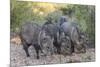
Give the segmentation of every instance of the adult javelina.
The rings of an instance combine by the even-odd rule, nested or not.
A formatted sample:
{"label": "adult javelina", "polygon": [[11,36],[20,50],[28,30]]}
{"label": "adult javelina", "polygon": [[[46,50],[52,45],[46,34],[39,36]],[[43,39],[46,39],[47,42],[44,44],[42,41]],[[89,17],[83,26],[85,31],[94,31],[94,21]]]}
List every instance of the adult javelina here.
{"label": "adult javelina", "polygon": [[54,47],[53,43],[56,37],[57,40],[57,29],[55,25],[56,24],[49,23],[45,23],[42,27],[40,35],[40,39],[39,37],[40,41],[40,43],[44,53],[47,55],[49,54],[53,54],[54,52]]}
{"label": "adult javelina", "polygon": [[59,38],[60,36],[59,40],[60,39],[61,50],[61,54],[68,55],[70,55],[72,53],[72,49],[70,48],[72,48],[71,44],[71,40],[69,36],[65,35],[65,33],[63,32],[61,32]]}
{"label": "adult javelina", "polygon": [[58,40],[60,41],[58,41],[60,45],[60,52],[64,54],[71,54],[72,53],[71,48],[71,44],[70,37],[64,33],[65,32],[61,29],[61,25],[65,22],[68,22],[68,17],[64,16],[61,16],[57,24],[57,25],[59,29],[59,39]]}
{"label": "adult javelina", "polygon": [[38,43],[38,37],[40,30],[40,26],[35,23],[34,23],[29,22],[25,23],[21,26],[20,35],[23,46],[23,48],[25,51],[28,58],[30,56],[28,50],[28,49],[30,45],[34,46],[35,49],[37,54],[37,59],[39,59],[39,50],[41,50],[42,51]]}
{"label": "adult javelina", "polygon": [[85,52],[86,51],[85,48],[83,41],[80,39],[79,29],[78,29],[77,25],[74,24],[76,23],[64,22],[61,26],[61,30],[63,30],[66,36],[67,34],[71,39],[72,46],[74,46],[74,49],[73,50],[77,53]]}

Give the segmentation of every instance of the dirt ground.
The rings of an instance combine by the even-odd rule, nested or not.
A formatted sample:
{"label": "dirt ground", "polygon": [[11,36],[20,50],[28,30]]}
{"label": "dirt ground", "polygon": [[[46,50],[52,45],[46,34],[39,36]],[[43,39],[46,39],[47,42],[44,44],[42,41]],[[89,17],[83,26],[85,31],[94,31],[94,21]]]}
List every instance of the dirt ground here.
{"label": "dirt ground", "polygon": [[10,63],[11,67],[15,67],[26,66],[39,65],[43,64],[41,65],[46,64],[56,64],[65,63],[69,63],[84,62],[91,62],[95,61],[95,52],[94,48],[90,48],[86,50],[86,53],[82,53],[78,54],[74,53],[72,55],[68,56],[59,55],[55,54],[56,55],[49,56],[43,57],[45,56],[40,56],[40,59],[37,60],[36,58],[36,54],[34,48],[35,47],[30,46],[29,49],[30,57],[26,57],[25,51],[23,49],[22,45],[19,45],[11,44],[10,49]]}

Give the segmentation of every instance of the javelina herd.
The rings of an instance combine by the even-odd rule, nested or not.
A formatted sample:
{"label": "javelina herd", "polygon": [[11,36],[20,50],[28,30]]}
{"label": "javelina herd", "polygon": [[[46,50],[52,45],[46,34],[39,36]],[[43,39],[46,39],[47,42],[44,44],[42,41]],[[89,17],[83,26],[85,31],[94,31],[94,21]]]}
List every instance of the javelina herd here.
{"label": "javelina herd", "polygon": [[48,21],[41,26],[35,23],[29,22],[25,23],[21,26],[20,33],[20,37],[22,42],[23,48],[25,51],[28,58],[30,55],[28,51],[29,46],[31,46],[32,45],[35,49],[37,55],[37,59],[39,59],[40,54],[39,56],[40,51],[44,56],[51,55],[55,54],[54,53],[66,55],[71,55],[73,52],[78,53],[82,53],[86,52],[86,45],[85,36],[80,34],[82,33],[81,32],[78,27],[77,24],[66,21],[68,20],[64,17],[61,17],[59,21],[56,23],[52,23]]}

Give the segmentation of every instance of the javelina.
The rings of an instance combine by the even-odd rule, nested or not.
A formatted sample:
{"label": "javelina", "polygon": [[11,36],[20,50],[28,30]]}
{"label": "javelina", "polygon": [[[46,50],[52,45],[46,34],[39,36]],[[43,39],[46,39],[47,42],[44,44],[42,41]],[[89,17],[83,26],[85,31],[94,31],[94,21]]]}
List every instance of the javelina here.
{"label": "javelina", "polygon": [[42,52],[40,45],[38,43],[38,37],[40,30],[40,26],[35,23],[27,22],[28,23],[24,23],[21,27],[20,33],[20,37],[23,45],[23,48],[25,51],[28,58],[30,56],[28,50],[28,49],[30,45],[34,46],[35,50],[36,50],[37,58],[38,60],[39,58],[39,50],[41,50]]}
{"label": "javelina", "polygon": [[40,35],[40,43],[44,53],[47,55],[49,54],[47,53],[52,54],[54,53],[54,49],[55,45],[53,45],[55,40],[57,40],[57,35],[58,31],[55,25],[56,24],[48,23],[50,24],[45,23],[42,27]]}
{"label": "javelina", "polygon": [[72,49],[70,48],[72,48],[71,44],[71,40],[69,36],[65,35],[64,31],[63,33],[62,31],[60,35],[60,40],[61,50],[61,54],[68,55],[70,55],[72,53]]}
{"label": "javelina", "polygon": [[72,46],[74,46],[74,51],[77,53],[85,52],[86,51],[85,48],[84,46],[83,48],[84,44],[80,38],[79,30],[77,26],[75,24],[68,22],[64,22],[61,26],[61,30],[63,30],[65,34],[66,35],[67,35],[71,38]]}

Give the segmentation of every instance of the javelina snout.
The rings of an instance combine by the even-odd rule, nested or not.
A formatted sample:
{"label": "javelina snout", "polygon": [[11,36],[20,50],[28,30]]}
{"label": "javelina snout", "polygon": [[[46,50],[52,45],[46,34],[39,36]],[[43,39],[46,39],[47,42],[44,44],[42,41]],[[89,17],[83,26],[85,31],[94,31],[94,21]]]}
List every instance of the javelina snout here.
{"label": "javelina snout", "polygon": [[39,36],[41,37],[39,37],[40,41],[40,44],[44,55],[51,55],[53,52],[53,40],[50,35],[49,35],[43,30],[42,30]]}
{"label": "javelina snout", "polygon": [[61,48],[61,53],[65,55],[70,55],[72,53],[71,46],[71,42],[70,37],[64,34],[64,32],[62,32],[60,36],[60,40]]}

